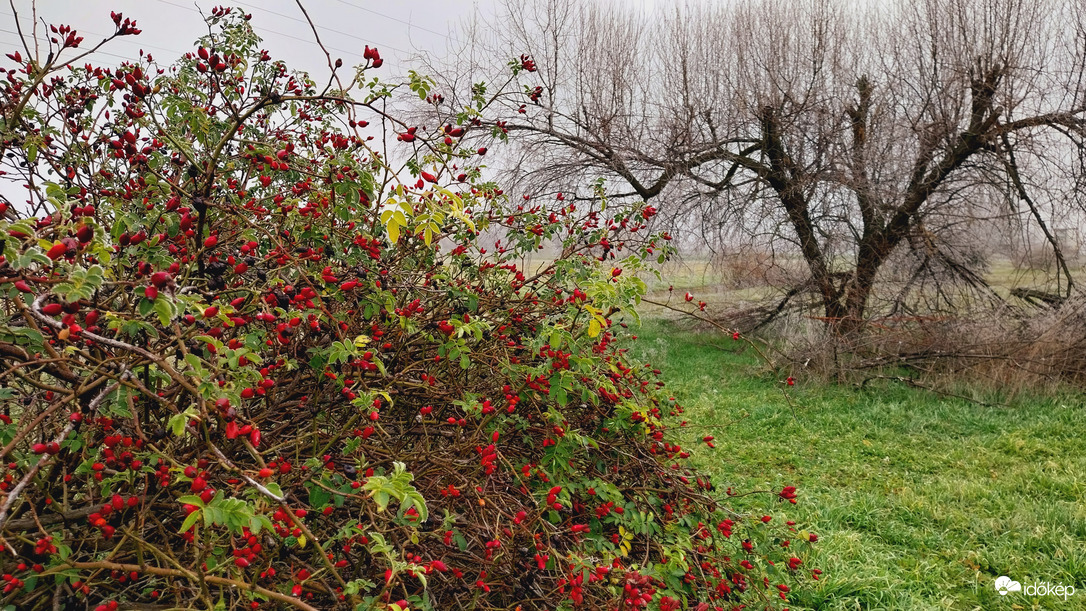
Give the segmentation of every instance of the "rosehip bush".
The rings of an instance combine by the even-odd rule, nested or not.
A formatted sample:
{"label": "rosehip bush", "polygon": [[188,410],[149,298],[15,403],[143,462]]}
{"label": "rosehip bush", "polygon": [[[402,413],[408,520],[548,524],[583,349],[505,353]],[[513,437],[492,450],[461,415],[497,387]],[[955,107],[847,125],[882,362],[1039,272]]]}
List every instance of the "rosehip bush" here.
{"label": "rosehip bush", "polygon": [[[778,608],[809,574],[800,558],[814,536],[738,507],[691,467],[667,425],[682,412],[650,367],[631,362],[623,348],[632,338],[618,317],[630,316],[644,288],[637,272],[670,252],[665,237],[646,234],[651,209],[607,208],[604,198],[514,203],[481,177],[481,148],[460,145],[488,109],[483,96],[438,128],[403,123],[389,112],[401,91],[441,104],[431,82],[415,73],[401,84],[379,78],[380,54],[367,47],[366,63],[345,76],[337,63],[325,87],[268,56],[242,13],[218,7],[196,49],[165,70],[146,54],[111,70],[83,63],[82,38],[66,26],[54,29],[54,50],[44,62],[14,52],[2,86],[2,148],[10,171],[28,187],[26,204],[3,206],[0,340],[2,479],[0,486],[1,604],[21,609],[94,608],[500,609],[687,609]],[[561,255],[541,266],[524,266],[524,257],[548,241],[561,243]],[[116,36],[139,34],[135,22],[115,14]],[[795,502],[791,487],[768,497]]]}

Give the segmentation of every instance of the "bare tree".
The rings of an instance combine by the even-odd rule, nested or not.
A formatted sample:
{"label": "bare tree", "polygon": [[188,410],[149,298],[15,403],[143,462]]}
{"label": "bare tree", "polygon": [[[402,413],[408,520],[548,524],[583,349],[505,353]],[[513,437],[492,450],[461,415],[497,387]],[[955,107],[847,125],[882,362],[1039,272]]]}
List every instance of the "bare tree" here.
{"label": "bare tree", "polygon": [[[539,72],[520,74],[518,96],[510,96],[509,114],[497,124],[511,135],[521,155],[507,161],[527,191],[568,190],[601,176],[618,186],[610,196],[655,200],[672,224],[717,241],[740,234],[768,236],[775,245],[800,252],[827,319],[843,334],[862,326],[880,273],[896,256],[908,269],[903,286],[919,286],[926,275],[941,274],[980,284],[970,240],[997,221],[1028,222],[1042,234],[1057,259],[1057,293],[1070,292],[1074,278],[1049,219],[1077,204],[1086,134],[1086,33],[1082,2],[1053,0],[904,0],[872,6],[843,0],[745,0],[720,6],[687,2],[649,15],[627,14],[610,2],[509,1],[505,27],[472,44],[491,45],[511,55],[529,54]],[[455,81],[443,83],[455,95]]]}

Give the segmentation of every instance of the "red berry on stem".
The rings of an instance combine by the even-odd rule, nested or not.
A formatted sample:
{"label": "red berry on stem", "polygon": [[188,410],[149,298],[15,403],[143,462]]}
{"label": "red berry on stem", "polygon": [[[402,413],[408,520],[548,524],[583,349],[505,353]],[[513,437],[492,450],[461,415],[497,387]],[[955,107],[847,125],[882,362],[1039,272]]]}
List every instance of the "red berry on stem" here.
{"label": "red berry on stem", "polygon": [[46,252],[46,256],[52,260],[55,260],[63,256],[67,253],[68,247],[62,243],[58,243],[53,246]]}

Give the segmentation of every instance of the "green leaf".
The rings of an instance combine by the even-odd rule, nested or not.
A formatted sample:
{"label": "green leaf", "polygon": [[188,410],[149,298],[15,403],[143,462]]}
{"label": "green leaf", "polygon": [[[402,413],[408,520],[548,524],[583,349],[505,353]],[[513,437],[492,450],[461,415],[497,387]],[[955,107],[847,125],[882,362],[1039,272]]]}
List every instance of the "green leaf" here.
{"label": "green leaf", "polygon": [[173,434],[178,437],[182,436],[184,434],[185,428],[188,422],[188,412],[184,413],[181,413],[171,416],[168,421],[168,426]]}
{"label": "green leaf", "polygon": [[197,377],[201,379],[207,378],[207,371],[199,357],[192,353],[188,353],[184,357],[185,362],[193,369],[193,374]]}
{"label": "green leaf", "polygon": [[44,342],[44,336],[37,330],[26,327],[17,327],[13,328],[0,328],[0,336],[5,338],[10,337],[16,343],[25,346],[29,346],[38,350],[42,349]]}
{"label": "green leaf", "polygon": [[194,526],[197,521],[200,517],[204,510],[198,510],[193,512],[187,516],[178,532],[180,533],[184,533]]}
{"label": "green leaf", "polygon": [[425,522],[428,518],[428,510],[426,506],[425,498],[418,492],[412,488],[412,490],[406,494],[405,500],[409,500],[411,504],[415,508],[419,515],[420,521]]}
{"label": "green leaf", "polygon": [[154,301],[153,305],[154,311],[158,314],[160,322],[164,326],[168,326],[171,321],[176,314],[176,308],[170,299],[164,296],[160,296]]}
{"label": "green leaf", "polygon": [[262,529],[273,530],[274,526],[270,519],[263,515],[260,514],[250,517],[249,528],[254,534],[259,534]]}
{"label": "green leaf", "polygon": [[341,342],[333,342],[329,349],[327,360],[327,364],[330,365],[340,362],[347,362],[355,353],[355,344],[346,340]]}
{"label": "green leaf", "polygon": [[199,496],[193,495],[188,495],[178,498],[177,501],[178,503],[193,505],[199,507],[204,507],[205,505],[203,501]]}
{"label": "green leaf", "polygon": [[[104,269],[99,265],[95,265],[88,269],[74,268],[69,274],[67,280],[54,286],[52,291],[68,303],[72,303],[81,299],[89,299],[104,282]],[[42,255],[45,264],[52,263]]]}
{"label": "green leaf", "polygon": [[155,307],[155,303],[150,300],[146,298],[141,298],[138,307],[138,311],[141,317],[147,316]]}
{"label": "green leaf", "polygon": [[321,487],[314,485],[310,485],[308,488],[310,506],[315,507],[323,507],[331,500],[332,495]]}
{"label": "green leaf", "polygon": [[390,496],[387,492],[379,491],[374,496],[375,502],[378,506],[379,511],[383,511],[387,509],[388,504],[390,500]]}

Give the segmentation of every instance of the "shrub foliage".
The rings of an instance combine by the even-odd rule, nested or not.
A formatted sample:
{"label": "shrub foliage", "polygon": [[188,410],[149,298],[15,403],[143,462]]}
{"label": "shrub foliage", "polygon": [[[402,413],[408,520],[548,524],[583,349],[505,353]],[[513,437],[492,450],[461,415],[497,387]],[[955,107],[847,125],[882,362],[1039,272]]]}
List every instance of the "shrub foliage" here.
{"label": "shrub foliage", "polygon": [[[604,609],[778,607],[803,571],[798,553],[814,536],[741,512],[687,465],[688,451],[670,439],[667,425],[682,409],[660,390],[659,372],[630,361],[622,347],[632,338],[618,317],[631,315],[644,286],[636,275],[651,260],[668,256],[667,240],[643,230],[652,208],[608,208],[603,197],[539,203],[510,199],[479,175],[485,150],[464,145],[468,132],[486,133],[485,112],[496,95],[480,84],[471,107],[450,111],[450,124],[431,129],[402,122],[391,111],[401,93],[440,104],[427,79],[416,74],[398,84],[379,79],[380,53],[367,47],[367,64],[347,73],[337,63],[326,87],[268,57],[243,13],[219,8],[195,51],[164,70],[147,54],[111,70],[86,64],[81,37],[64,26],[53,29],[54,53],[43,63],[15,52],[3,86],[3,151],[30,189],[27,205],[5,206],[0,257],[3,493],[0,509],[4,604],[21,609],[122,607],[134,603],[172,608],[552,609],[594,606]],[[561,243],[561,255],[539,266],[524,263],[547,240]],[[115,14],[116,36],[139,34],[135,23]],[[531,60],[521,58],[510,69],[532,70]],[[769,496],[795,499],[790,487]]]}

